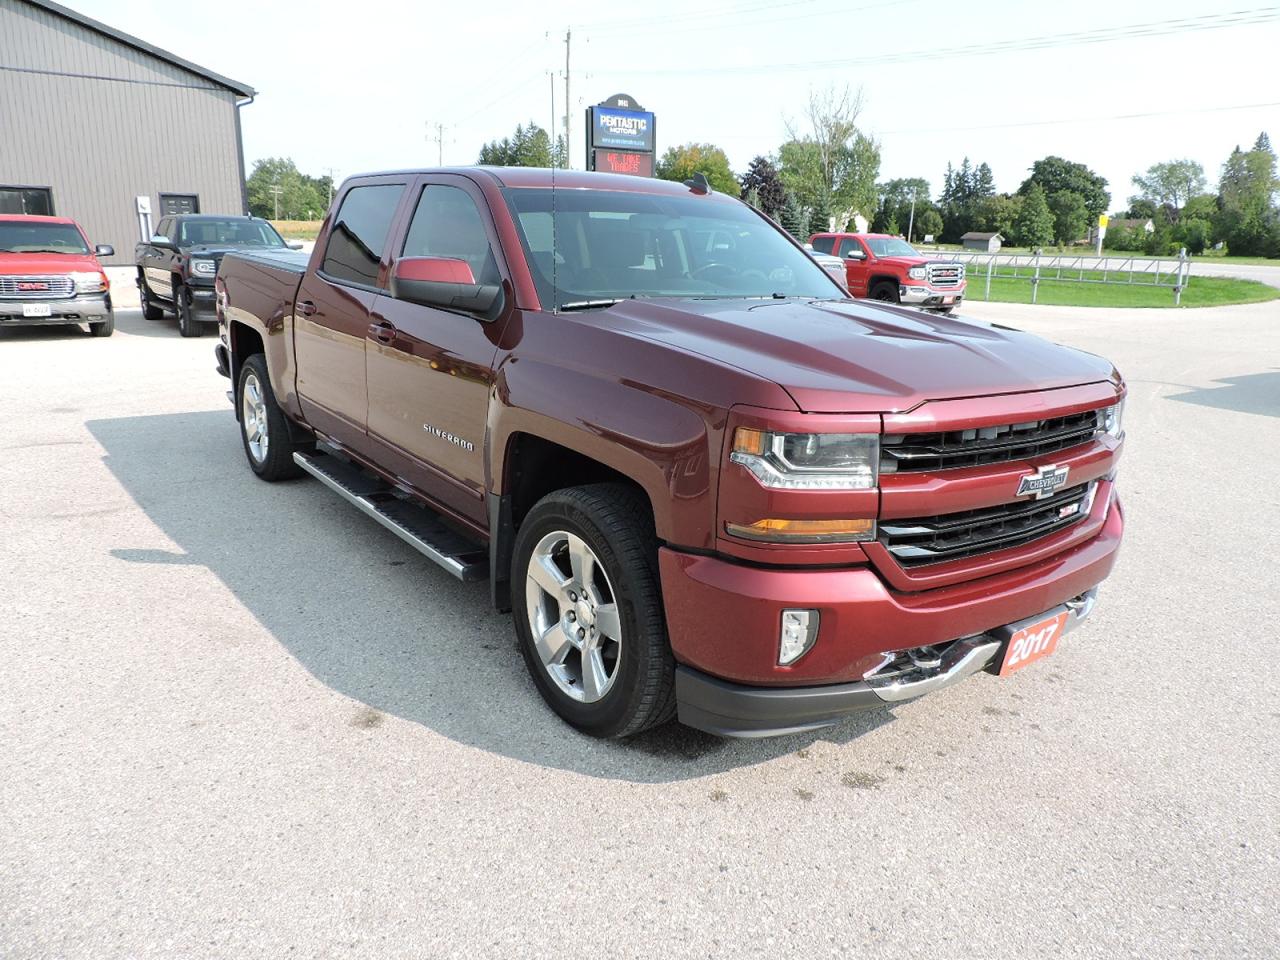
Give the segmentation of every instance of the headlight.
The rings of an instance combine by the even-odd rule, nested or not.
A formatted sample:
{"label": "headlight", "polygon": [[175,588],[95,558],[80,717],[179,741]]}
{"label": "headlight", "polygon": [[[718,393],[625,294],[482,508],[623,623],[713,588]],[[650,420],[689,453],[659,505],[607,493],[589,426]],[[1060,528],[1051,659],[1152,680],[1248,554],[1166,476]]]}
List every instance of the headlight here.
{"label": "headlight", "polygon": [[87,294],[103,292],[106,288],[106,281],[103,274],[90,272],[75,272],[68,274],[75,284],[76,294]]}
{"label": "headlight", "polygon": [[191,262],[191,270],[193,274],[205,277],[215,277],[217,270],[217,265],[215,261],[210,259],[193,259]]}
{"label": "headlight", "polygon": [[1101,425],[1106,434],[1118,438],[1123,436],[1122,422],[1125,402],[1121,400],[1120,402],[1103,410],[1101,418]]}
{"label": "headlight", "polygon": [[927,276],[927,267],[923,265],[911,267],[908,272],[909,278],[916,280],[924,280]]}
{"label": "headlight", "polygon": [[875,434],[822,434],[776,433],[747,428],[736,428],[730,460],[744,466],[767,488],[794,490],[861,490],[874,488],[877,481],[879,458],[879,436]]}

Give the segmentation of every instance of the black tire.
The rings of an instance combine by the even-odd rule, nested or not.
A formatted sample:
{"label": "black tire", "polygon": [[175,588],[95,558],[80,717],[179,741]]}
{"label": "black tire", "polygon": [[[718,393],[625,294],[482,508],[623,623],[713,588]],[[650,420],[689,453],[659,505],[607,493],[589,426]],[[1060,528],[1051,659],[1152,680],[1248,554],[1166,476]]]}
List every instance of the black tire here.
{"label": "black tire", "polygon": [[[636,489],[620,484],[599,484],[558,490],[543,497],[522,521],[514,547],[511,576],[513,609],[518,643],[535,686],[548,705],[565,721],[588,735],[604,738],[627,737],[668,722],[675,714],[674,665],[666,630],[657,563],[657,544],[650,505]],[[612,683],[601,699],[591,703],[579,702],[560,689],[537,652],[530,621],[527,576],[533,552],[544,537],[562,531],[580,537],[593,552],[611,587],[621,630]]]}
{"label": "black tire", "polygon": [[191,306],[190,293],[186,286],[174,284],[174,307],[180,335],[185,338],[200,337],[203,332],[203,324],[196,318]]}
{"label": "black tire", "polygon": [[151,294],[144,278],[140,274],[138,284],[141,308],[144,318],[150,321],[158,321],[164,318],[164,310],[151,299]]}
{"label": "black tire", "polygon": [[[305,473],[293,460],[294,451],[305,449],[311,444],[300,445],[292,442],[289,425],[275,398],[272,390],[265,360],[262,354],[254,354],[243,361],[236,387],[236,408],[241,430],[242,444],[250,467],[259,478],[269,482],[297,478]],[[267,439],[265,454],[261,457],[256,454],[251,440],[249,418],[245,412],[245,389],[251,382],[258,387]]]}
{"label": "black tire", "polygon": [[115,327],[115,317],[113,308],[108,308],[107,320],[99,323],[89,323],[90,333],[95,337],[109,337],[113,334]]}
{"label": "black tire", "polygon": [[889,281],[880,281],[872,285],[870,292],[870,298],[874,300],[896,304],[900,302],[898,287],[896,283]]}

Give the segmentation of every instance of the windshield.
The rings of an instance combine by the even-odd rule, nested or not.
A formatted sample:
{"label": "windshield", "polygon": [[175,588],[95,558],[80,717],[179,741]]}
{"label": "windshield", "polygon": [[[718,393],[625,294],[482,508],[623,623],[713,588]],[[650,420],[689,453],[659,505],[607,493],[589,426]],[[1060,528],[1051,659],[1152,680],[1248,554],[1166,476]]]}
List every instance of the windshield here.
{"label": "windshield", "polygon": [[284,246],[284,242],[272,227],[263,221],[240,219],[214,220],[203,219],[182,221],[180,228],[179,246],[200,245],[275,247]]}
{"label": "windshield", "polygon": [[895,257],[900,256],[915,257],[919,256],[916,250],[909,244],[903,240],[895,238],[869,237],[864,239],[873,254],[877,257]]}
{"label": "windshield", "polygon": [[824,271],[775,227],[745,204],[721,202],[694,195],[676,197],[619,191],[559,190],[554,195],[554,230],[551,189],[514,189],[506,196],[520,227],[531,270],[542,302],[555,308],[604,305],[616,299],[662,297],[741,298],[784,296],[835,298],[844,294]]}
{"label": "windshield", "polygon": [[0,220],[0,253],[55,253],[77,255],[89,254],[89,249],[78,229],[70,224],[46,223],[34,223]]}

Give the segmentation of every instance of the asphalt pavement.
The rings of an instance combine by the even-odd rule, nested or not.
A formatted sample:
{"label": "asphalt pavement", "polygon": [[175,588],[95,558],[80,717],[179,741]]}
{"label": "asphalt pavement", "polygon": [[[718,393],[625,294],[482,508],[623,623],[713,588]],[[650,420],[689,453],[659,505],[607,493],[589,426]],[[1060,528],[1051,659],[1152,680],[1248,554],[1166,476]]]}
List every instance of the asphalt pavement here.
{"label": "asphalt pavement", "polygon": [[859,717],[817,735],[730,742],[674,726],[626,743],[600,743],[574,733],[541,704],[515,650],[511,621],[487,607],[487,585],[458,583],[310,479],[268,486],[250,475],[208,338],[179,340],[174,325],[122,309],[115,337],[99,341],[75,329],[0,330],[0,958],[585,957],[1275,958],[1280,946],[1280,682],[1275,635],[1280,613],[1280,304],[1201,310],[1093,310],[972,303],[969,312],[1112,357],[1129,378],[1128,443],[1119,481],[1129,524],[1122,556],[1093,617],[1050,658],[1004,681],[983,674],[929,698]]}

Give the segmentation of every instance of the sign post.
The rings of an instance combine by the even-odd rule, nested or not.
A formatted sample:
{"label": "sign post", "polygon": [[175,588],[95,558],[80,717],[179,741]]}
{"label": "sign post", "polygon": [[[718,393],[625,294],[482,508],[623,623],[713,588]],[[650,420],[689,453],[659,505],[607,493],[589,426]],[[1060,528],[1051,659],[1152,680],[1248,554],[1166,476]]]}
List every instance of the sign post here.
{"label": "sign post", "polygon": [[1096,252],[1099,257],[1102,255],[1103,242],[1109,222],[1109,217],[1105,214],[1100,214],[1098,218],[1097,241],[1097,247]]}
{"label": "sign post", "polygon": [[599,104],[588,107],[586,113],[586,169],[648,177],[654,176],[656,143],[655,136],[655,114],[645,110],[629,95],[617,94]]}

